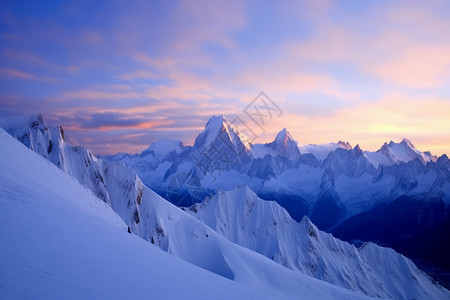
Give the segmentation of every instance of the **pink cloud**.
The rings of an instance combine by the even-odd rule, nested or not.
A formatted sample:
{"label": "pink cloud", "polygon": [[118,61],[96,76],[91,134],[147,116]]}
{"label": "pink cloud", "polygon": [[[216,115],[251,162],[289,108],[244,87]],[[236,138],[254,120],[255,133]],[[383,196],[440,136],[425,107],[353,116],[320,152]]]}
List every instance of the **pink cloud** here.
{"label": "pink cloud", "polygon": [[402,34],[387,33],[381,36],[373,43],[374,49],[380,53],[386,53],[385,57],[362,63],[363,69],[386,82],[408,87],[434,87],[447,83],[450,76],[450,39],[447,41],[439,41],[439,43],[419,40]]}
{"label": "pink cloud", "polygon": [[[335,24],[331,27],[326,24],[317,28],[317,32],[310,39],[286,44],[281,56],[295,64],[305,65],[313,63],[325,65],[332,63],[347,64],[349,68],[356,68],[359,72],[373,80],[378,80],[388,84],[411,88],[421,87],[426,88],[442,86],[449,81],[450,73],[450,21],[437,10],[430,9],[429,5],[422,7],[415,2],[407,6],[384,6],[349,23]],[[366,29],[366,31],[360,31],[360,27]]]}
{"label": "pink cloud", "polygon": [[130,81],[128,80],[141,79],[157,79],[161,77],[152,72],[144,70],[136,70],[129,73],[123,74],[117,77],[118,79],[125,80]]}
{"label": "pink cloud", "polygon": [[43,67],[53,71],[61,71],[65,73],[73,74],[77,74],[81,70],[81,66],[75,64],[66,66],[57,64],[55,64],[40,56],[30,52],[19,52],[8,49],[1,53],[1,56],[6,60],[13,60],[25,66],[34,66]]}
{"label": "pink cloud", "polygon": [[183,28],[182,32],[175,33],[177,36],[173,40],[173,49],[180,51],[185,51],[197,48],[206,42],[211,43],[216,43],[229,48],[234,48],[234,41],[230,35],[233,31],[241,28],[246,25],[245,6],[245,2],[239,1],[217,1],[213,2],[199,0],[201,1],[181,1],[178,7],[174,10],[173,19],[173,24],[176,24]]}
{"label": "pink cloud", "polygon": [[[290,108],[286,108],[282,120],[275,120],[271,127],[278,128],[287,127],[295,137],[302,143],[322,143],[341,140],[348,140],[353,144],[358,143],[366,150],[377,150],[385,142],[391,140],[400,140],[405,137],[411,139],[418,149],[430,150],[439,155],[450,152],[450,135],[447,130],[450,126],[450,106],[447,99],[426,95],[413,97],[403,93],[394,92],[388,94],[376,101],[360,102],[350,107],[343,108],[326,117],[311,117],[307,115],[289,114]],[[269,141],[276,134],[273,130],[267,137]],[[433,143],[426,143],[432,139]]]}
{"label": "pink cloud", "polygon": [[1,74],[5,77],[10,77],[28,80],[39,81],[45,82],[49,82],[53,83],[58,81],[57,79],[49,77],[45,77],[39,76],[19,70],[7,68],[0,68],[0,74]]}
{"label": "pink cloud", "polygon": [[[163,120],[159,121],[154,121],[142,122],[138,124],[128,125],[106,125],[97,127],[91,130],[98,131],[109,131],[113,130],[134,129],[151,129],[157,127],[173,124],[175,122],[172,120]],[[87,131],[91,129],[82,128],[78,126],[67,126],[67,129],[75,131]]]}
{"label": "pink cloud", "polygon": [[102,100],[109,99],[113,100],[122,99],[136,99],[142,97],[142,93],[136,91],[130,90],[118,90],[112,91],[102,90],[98,90],[86,89],[88,90],[66,91],[62,92],[60,96],[63,100],[85,99],[90,100]]}

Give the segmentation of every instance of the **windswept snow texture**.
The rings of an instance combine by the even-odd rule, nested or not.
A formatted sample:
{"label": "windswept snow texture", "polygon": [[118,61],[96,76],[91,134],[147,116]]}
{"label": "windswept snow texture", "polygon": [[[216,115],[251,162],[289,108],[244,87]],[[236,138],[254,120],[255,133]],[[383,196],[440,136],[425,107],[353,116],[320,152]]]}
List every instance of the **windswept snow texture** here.
{"label": "windswept snow texture", "polygon": [[286,210],[273,201],[265,201],[261,199],[247,187],[241,187],[230,191],[221,192],[208,199],[185,210],[231,241],[260,253],[287,267],[343,287],[376,297],[382,297],[398,299],[444,299],[450,296],[449,292],[434,284],[428,276],[417,268],[412,261],[390,249],[381,247],[371,243],[365,244],[359,249],[348,243],[336,239],[330,234],[318,230],[306,216],[299,224],[291,218]]}
{"label": "windswept snow texture", "polygon": [[[172,220],[183,228],[169,234],[170,240],[191,240],[183,251],[189,255],[195,251],[195,256],[206,262],[221,258],[222,264],[227,265],[234,281],[191,265],[164,252],[132,234],[127,233],[126,226],[107,204],[97,198],[87,189],[40,156],[32,152],[0,129],[0,234],[0,299],[332,299],[366,299],[363,296],[287,269],[254,252],[231,243],[207,227],[160,198],[155,205],[160,205],[158,212],[168,221]],[[197,248],[189,248],[193,239],[202,240]],[[204,237],[191,237],[203,233]]]}

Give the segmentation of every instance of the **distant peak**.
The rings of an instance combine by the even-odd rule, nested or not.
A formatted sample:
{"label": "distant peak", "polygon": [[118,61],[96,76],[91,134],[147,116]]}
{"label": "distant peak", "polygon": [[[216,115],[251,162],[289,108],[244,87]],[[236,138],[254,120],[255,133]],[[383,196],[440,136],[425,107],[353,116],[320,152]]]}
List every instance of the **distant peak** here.
{"label": "distant peak", "polygon": [[161,139],[154,142],[146,149],[139,154],[142,156],[144,156],[150,153],[153,153],[157,158],[161,159],[163,158],[168,154],[174,151],[178,153],[181,152],[184,147],[183,143],[181,141],[172,139]]}
{"label": "distant peak", "polygon": [[395,142],[391,140],[389,143],[384,143],[380,150],[382,150],[384,148],[391,148],[397,145],[403,145],[408,147],[414,150],[415,150],[415,147],[411,141],[404,137],[400,143],[395,143]]}
{"label": "distant peak", "polygon": [[275,141],[280,141],[287,142],[289,140],[293,140],[291,135],[289,131],[288,132],[286,128],[283,128],[277,135],[275,139]]}
{"label": "distant peak", "polygon": [[389,144],[386,142],[381,146],[382,147],[375,152],[379,153],[385,153],[389,151],[390,147],[391,147],[393,142],[392,141]]}
{"label": "distant peak", "polygon": [[354,153],[358,155],[364,154],[363,153],[363,152],[358,143],[353,149]]}
{"label": "distant peak", "polygon": [[400,144],[402,144],[406,145],[412,149],[415,149],[415,147],[412,143],[411,141],[406,138],[403,138],[403,139]]}
{"label": "distant peak", "polygon": [[341,146],[343,148],[348,150],[352,149],[352,147],[349,142],[344,141],[340,140],[337,144]]}
{"label": "distant peak", "polygon": [[448,158],[447,154],[444,154],[438,158],[437,162],[440,163],[446,162],[449,161],[449,156]]}
{"label": "distant peak", "polygon": [[289,131],[285,128],[283,128],[277,135],[275,139],[271,144],[274,145],[282,145],[286,148],[288,144],[292,142],[296,143],[292,137]]}

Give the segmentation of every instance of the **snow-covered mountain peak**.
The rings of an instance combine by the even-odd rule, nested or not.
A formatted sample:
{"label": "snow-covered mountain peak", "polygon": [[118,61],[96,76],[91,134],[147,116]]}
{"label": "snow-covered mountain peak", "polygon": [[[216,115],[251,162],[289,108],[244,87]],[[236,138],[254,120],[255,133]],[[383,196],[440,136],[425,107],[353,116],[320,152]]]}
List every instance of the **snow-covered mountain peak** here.
{"label": "snow-covered mountain peak", "polygon": [[309,237],[313,238],[313,237],[317,238],[318,236],[318,229],[312,222],[309,217],[305,215],[300,222],[300,227],[304,229],[304,233],[305,231],[307,233]]}
{"label": "snow-covered mountain peak", "polygon": [[400,144],[401,144],[405,145],[414,150],[416,149],[412,142],[406,138],[403,138],[403,139]]}
{"label": "snow-covered mountain peak", "polygon": [[286,147],[289,141],[294,141],[289,131],[288,132],[286,128],[283,128],[277,135],[274,141],[274,142],[279,143],[283,143]]}
{"label": "snow-covered mountain peak", "polygon": [[327,169],[331,178],[336,178],[343,174],[349,177],[354,178],[358,178],[364,174],[374,174],[376,170],[367,158],[365,154],[362,150],[358,144],[353,149],[349,150],[342,148],[338,148],[333,151],[329,153],[325,160],[323,161],[322,166]]}
{"label": "snow-covered mountain peak", "polygon": [[353,149],[352,148],[352,147],[349,142],[340,140],[337,143],[338,145],[347,150]]}
{"label": "snow-covered mountain peak", "polygon": [[11,118],[5,120],[1,122],[0,127],[4,128],[8,133],[25,145],[34,151],[47,158],[51,156],[54,161],[59,160],[59,163],[64,158],[58,157],[58,151],[54,151],[59,147],[59,143],[64,143],[64,132],[61,126],[51,128],[49,129],[46,124],[42,114],[38,113],[28,118],[23,117]]}
{"label": "snow-covered mountain peak", "polygon": [[315,157],[320,161],[323,161],[328,155],[329,154],[337,149],[341,149],[350,150],[352,149],[351,145],[347,142],[340,141],[336,143],[335,142],[322,144],[318,144],[300,145],[298,147],[300,151],[301,154],[311,153]]}
{"label": "snow-covered mountain peak", "polygon": [[206,224],[233,241],[236,236],[241,234],[233,228],[238,228],[245,231],[255,231],[254,227],[268,223],[275,225],[285,224],[288,222],[294,222],[290,217],[288,212],[274,201],[264,201],[258,197],[254,191],[247,186],[243,185],[227,191],[220,191],[215,195],[207,198],[201,203],[195,204],[186,210],[202,221],[206,219]]}
{"label": "snow-covered mountain peak", "polygon": [[358,157],[363,154],[363,152],[358,143],[353,149],[353,151]]}
{"label": "snow-covered mountain peak", "polygon": [[206,125],[204,130],[205,132],[209,132],[216,133],[223,128],[225,123],[228,123],[227,119],[222,115],[213,115],[208,121]]}
{"label": "snow-covered mountain peak", "polygon": [[207,134],[209,139],[208,138],[207,142],[213,142],[214,139],[222,133],[230,129],[234,130],[235,129],[233,125],[222,115],[217,115],[219,116],[213,115],[208,121],[203,132]]}
{"label": "snow-covered mountain peak", "polygon": [[203,149],[207,148],[212,145],[221,150],[225,143],[230,149],[239,154],[242,152],[246,152],[250,151],[251,147],[250,139],[242,132],[222,115],[211,117],[207,123],[203,132],[199,134],[194,143],[194,148],[199,149]]}
{"label": "snow-covered mountain peak", "polygon": [[300,156],[300,152],[298,148],[297,142],[293,139],[290,133],[284,127],[277,135],[274,141],[265,145],[267,147],[273,150],[273,155],[276,156],[278,155],[282,157],[287,158],[291,160],[297,160]]}
{"label": "snow-covered mountain peak", "polygon": [[46,127],[42,113],[38,113],[38,114],[33,116],[29,119],[31,127],[36,129],[45,130]]}
{"label": "snow-covered mountain peak", "polygon": [[184,149],[184,146],[182,142],[178,140],[165,139],[161,139],[154,142],[145,150],[140,154],[141,157],[151,153],[157,158],[161,160],[170,153],[174,152],[178,154],[179,153]]}
{"label": "snow-covered mountain peak", "polygon": [[258,197],[254,191],[246,185],[240,185],[235,188],[236,189],[225,191],[221,190],[215,195],[205,200],[206,202],[217,201],[222,201],[226,198],[226,201],[233,201],[235,204],[246,201],[245,205],[250,206],[254,204],[256,198],[258,198]]}
{"label": "snow-covered mountain peak", "polygon": [[397,143],[391,140],[389,143],[384,143],[382,147],[378,150],[381,151],[382,151],[387,148],[391,149],[398,148],[403,147],[401,148],[407,149],[416,150],[416,149],[412,142],[406,138],[403,138],[401,142]]}
{"label": "snow-covered mountain peak", "polygon": [[[233,190],[232,191],[234,192],[238,194],[244,195],[246,197],[257,197],[256,193],[249,187],[246,185],[239,185]],[[223,194],[232,192],[230,191],[222,191],[220,192]]]}
{"label": "snow-covered mountain peak", "polygon": [[32,115],[28,117],[18,117],[8,118],[4,120],[0,123],[1,127],[8,131],[15,131],[15,132],[27,130],[31,128],[45,130],[46,126],[42,113],[38,113]]}
{"label": "snow-covered mountain peak", "polygon": [[401,162],[406,162],[411,161],[417,159],[424,164],[431,161],[436,162],[438,158],[430,152],[422,152],[416,149],[412,142],[405,138],[399,143],[392,141],[388,143],[384,143],[382,147],[375,152],[366,152],[366,155],[371,162],[374,166],[383,165],[392,165]]}

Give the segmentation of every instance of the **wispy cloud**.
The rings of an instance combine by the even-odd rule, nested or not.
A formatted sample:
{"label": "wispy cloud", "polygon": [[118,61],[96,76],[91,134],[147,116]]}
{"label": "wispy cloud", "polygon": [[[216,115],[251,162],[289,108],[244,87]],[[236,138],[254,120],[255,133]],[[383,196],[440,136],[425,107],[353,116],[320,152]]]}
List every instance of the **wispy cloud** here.
{"label": "wispy cloud", "polygon": [[[406,137],[412,140],[419,149],[434,151],[438,154],[443,154],[450,149],[450,137],[447,129],[450,125],[450,120],[446,117],[450,112],[449,100],[435,97],[430,95],[410,96],[401,92],[393,92],[385,95],[378,100],[362,102],[339,110],[326,117],[317,116],[312,118],[310,114],[292,113],[288,110],[282,121],[272,125],[280,127],[284,124],[301,143],[322,143],[344,139],[348,140],[353,144],[358,143],[367,150],[376,150],[385,142],[391,140],[398,141]],[[432,139],[434,144],[427,144],[423,141]]]}
{"label": "wispy cloud", "polygon": [[122,130],[133,129],[151,129],[156,127],[160,127],[166,125],[174,123],[172,120],[154,120],[152,121],[144,118],[131,115],[114,112],[105,112],[103,113],[95,113],[86,118],[78,117],[76,120],[79,126],[70,126],[69,129],[73,130],[94,129],[102,131],[116,130],[118,129]]}
{"label": "wispy cloud", "polygon": [[47,77],[43,77],[39,76],[26,72],[14,69],[6,68],[0,68],[0,76],[2,76],[8,78],[12,78],[10,77],[16,78],[36,81],[49,82],[53,83],[59,81],[55,78]]}

